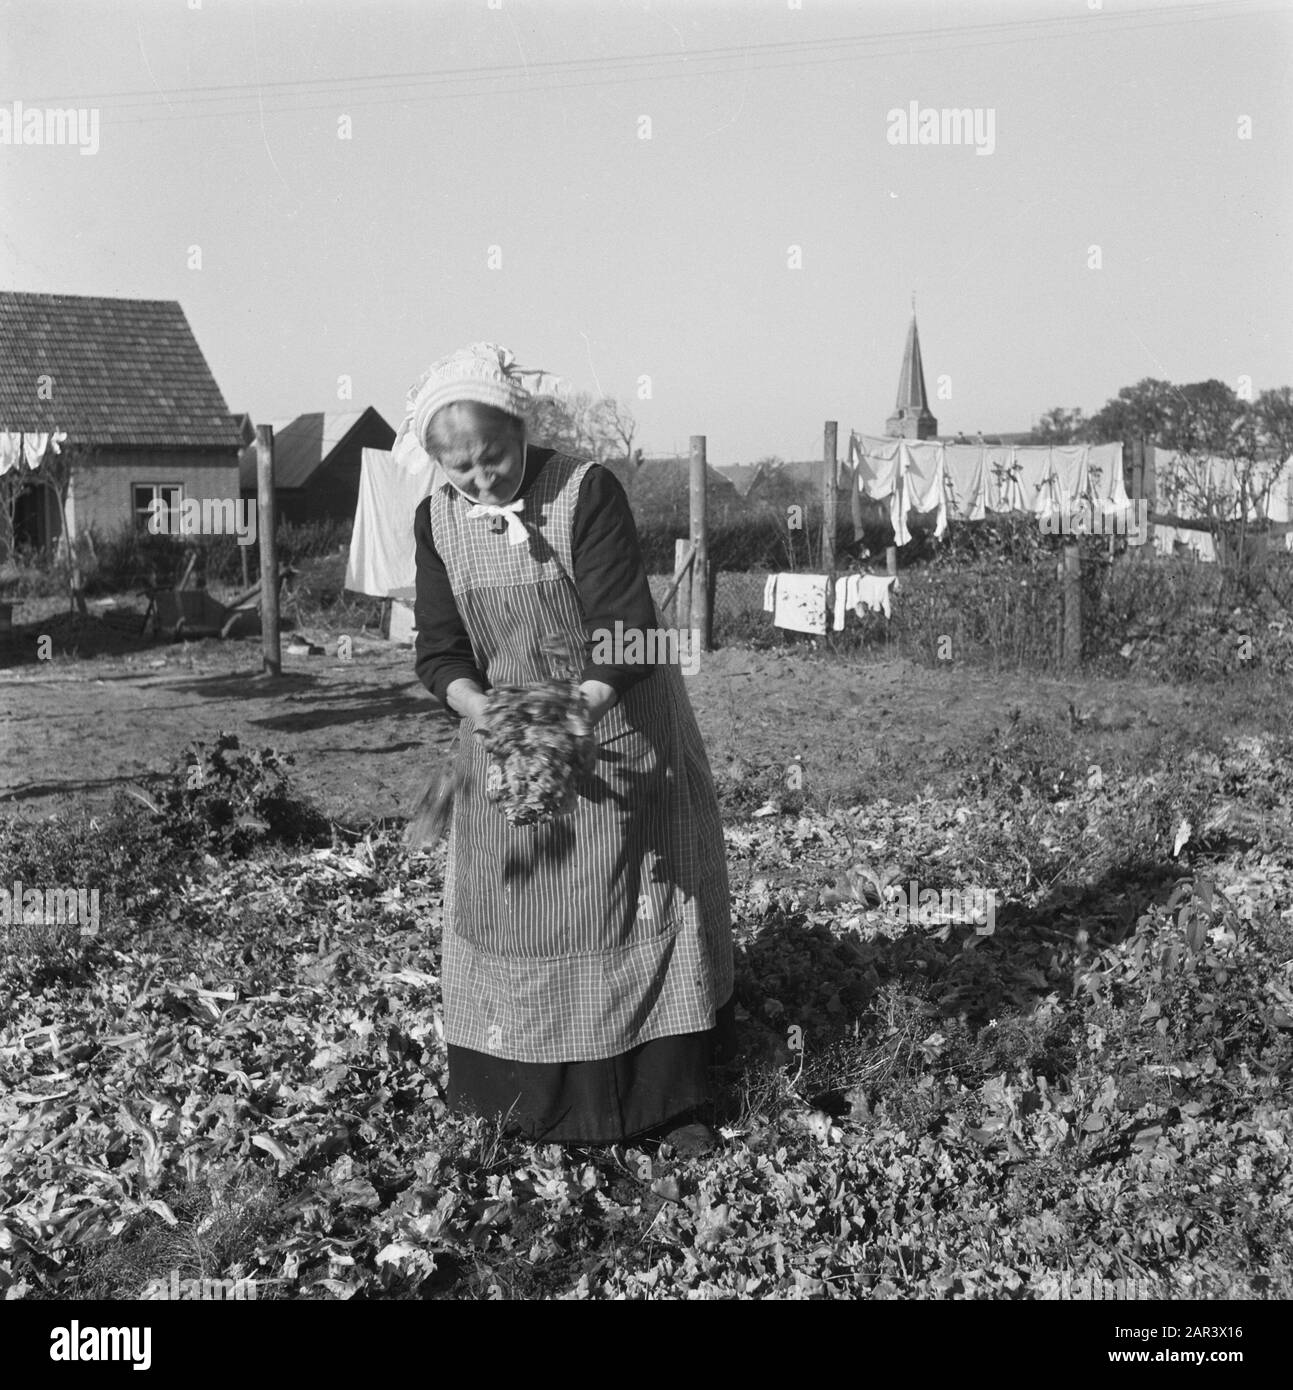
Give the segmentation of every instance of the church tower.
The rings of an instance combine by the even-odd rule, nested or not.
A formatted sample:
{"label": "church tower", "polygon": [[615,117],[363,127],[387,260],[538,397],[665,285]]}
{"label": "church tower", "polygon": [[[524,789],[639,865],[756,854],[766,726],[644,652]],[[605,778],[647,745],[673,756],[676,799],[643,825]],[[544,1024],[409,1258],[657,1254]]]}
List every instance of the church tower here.
{"label": "church tower", "polygon": [[937,420],[929,410],[916,320],[914,312],[907,337],[898,391],[895,412],[886,422],[886,435],[893,437],[923,440],[937,437]]}

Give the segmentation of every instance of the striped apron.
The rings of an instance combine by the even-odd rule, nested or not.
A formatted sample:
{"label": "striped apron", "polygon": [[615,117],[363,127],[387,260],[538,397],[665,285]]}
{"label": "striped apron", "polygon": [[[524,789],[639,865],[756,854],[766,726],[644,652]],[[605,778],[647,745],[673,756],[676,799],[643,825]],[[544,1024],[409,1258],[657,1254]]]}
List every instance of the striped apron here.
{"label": "striped apron", "polygon": [[[679,667],[661,664],[629,690],[595,727],[599,748],[596,771],[583,783],[575,812],[545,826],[511,826],[485,793],[487,755],[472,718],[464,721],[458,758],[459,784],[448,843],[442,976],[446,1042],[498,1057],[531,1063],[607,1059],[649,1040],[710,1029],[732,990],[730,902],[721,824],[709,765]],[[573,576],[572,527],[581,482],[591,463],[553,453],[523,493],[529,544],[511,546],[505,533],[465,514],[471,504],[446,481],[431,493],[429,521],[478,664],[491,685],[529,683],[558,675],[540,645],[547,633],[565,635],[586,652],[588,637]]]}

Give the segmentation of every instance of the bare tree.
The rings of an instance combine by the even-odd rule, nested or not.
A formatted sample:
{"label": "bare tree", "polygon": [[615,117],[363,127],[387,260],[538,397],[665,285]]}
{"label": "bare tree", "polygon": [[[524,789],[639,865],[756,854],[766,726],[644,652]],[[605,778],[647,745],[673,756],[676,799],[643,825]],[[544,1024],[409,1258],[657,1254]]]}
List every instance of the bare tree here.
{"label": "bare tree", "polygon": [[622,456],[629,468],[635,472],[641,458],[641,451],[634,452],[633,443],[637,430],[636,422],[627,408],[614,398],[607,398],[603,403],[603,418],[609,436],[622,451]]}
{"label": "bare tree", "polygon": [[631,460],[631,447],[636,428],[630,414],[613,399],[597,397],[589,392],[573,392],[563,395],[544,395],[536,398],[527,417],[528,434],[537,443],[603,463],[620,456],[620,449]]}
{"label": "bare tree", "polygon": [[59,423],[59,435],[52,438],[41,463],[30,475],[30,481],[43,481],[52,487],[58,499],[61,525],[56,552],[65,558],[68,567],[69,599],[82,616],[87,615],[82,568],[82,538],[74,534],[70,524],[69,501],[74,478],[88,474],[98,461],[100,448],[90,432],[82,427],[78,418],[69,418]]}
{"label": "bare tree", "polygon": [[20,461],[17,466],[0,475],[0,561],[11,562],[14,556],[16,542],[15,531],[15,516],[19,498],[27,485],[30,475],[24,464]]}

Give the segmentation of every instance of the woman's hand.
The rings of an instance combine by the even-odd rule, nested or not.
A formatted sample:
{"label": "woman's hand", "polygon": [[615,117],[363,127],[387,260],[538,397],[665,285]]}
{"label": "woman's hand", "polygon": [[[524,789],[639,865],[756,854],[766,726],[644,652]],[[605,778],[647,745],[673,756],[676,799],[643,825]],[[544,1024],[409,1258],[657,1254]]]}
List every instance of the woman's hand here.
{"label": "woman's hand", "polygon": [[446,690],[446,701],[453,710],[464,718],[483,718],[488,702],[488,696],[476,682],[465,678],[452,681]]}
{"label": "woman's hand", "polygon": [[593,680],[584,680],[579,687],[589,709],[591,726],[595,727],[600,720],[618,701],[618,697],[613,687],[604,682]]}

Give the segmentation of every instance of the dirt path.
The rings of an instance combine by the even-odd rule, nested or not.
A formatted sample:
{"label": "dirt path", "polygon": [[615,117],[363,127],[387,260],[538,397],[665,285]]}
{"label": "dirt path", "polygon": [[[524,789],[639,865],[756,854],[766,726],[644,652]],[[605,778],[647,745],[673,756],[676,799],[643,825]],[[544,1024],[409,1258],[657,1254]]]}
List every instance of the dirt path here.
{"label": "dirt path", "polygon": [[[355,635],[351,661],[336,657],[336,639],[318,634],[330,653],[323,657],[284,656],[284,676],[276,682],[258,675],[259,642],[199,642],[0,668],[0,810],[46,814],[73,804],[100,805],[118,788],[170,767],[188,742],[231,729],[247,746],[273,746],[293,754],[300,784],[329,814],[352,821],[406,814],[432,761],[447,751],[457,721],[437,710],[412,673],[412,651]],[[688,686],[716,771],[739,759],[747,772],[802,756],[807,780],[844,800],[911,789],[939,779],[949,748],[978,746],[1017,709],[1068,730],[1068,704],[1120,712],[1126,728],[1090,731],[1093,757],[1136,754],[1174,727],[1251,733],[1271,724],[1272,715],[1251,709],[1240,691],[1201,692],[1129,682],[1070,682],[1027,676],[1000,677],[967,669],[929,670],[896,660],[839,660],[798,652],[731,648],[706,656]]]}

